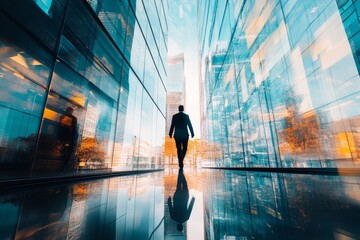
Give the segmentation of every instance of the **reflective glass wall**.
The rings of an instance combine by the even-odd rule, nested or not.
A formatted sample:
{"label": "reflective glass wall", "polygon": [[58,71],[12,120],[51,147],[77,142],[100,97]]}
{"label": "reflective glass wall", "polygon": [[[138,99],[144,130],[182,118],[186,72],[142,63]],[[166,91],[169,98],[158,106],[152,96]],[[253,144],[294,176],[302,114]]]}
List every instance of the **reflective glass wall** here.
{"label": "reflective glass wall", "polygon": [[165,125],[166,87],[165,89],[167,50],[167,1],[157,0],[146,1],[138,0],[121,1],[105,0],[71,0],[43,1],[37,0],[23,1],[5,0],[0,2],[0,110],[1,114],[0,127],[0,180],[31,177],[47,175],[80,174],[92,171],[113,171],[160,168],[163,164],[162,149]]}
{"label": "reflective glass wall", "polygon": [[201,85],[203,90],[201,114],[203,137],[207,142],[207,153],[210,165],[215,166],[263,167],[360,167],[360,81],[359,77],[360,21],[360,0],[270,0],[240,1],[230,0],[228,1],[199,1],[198,12]]}

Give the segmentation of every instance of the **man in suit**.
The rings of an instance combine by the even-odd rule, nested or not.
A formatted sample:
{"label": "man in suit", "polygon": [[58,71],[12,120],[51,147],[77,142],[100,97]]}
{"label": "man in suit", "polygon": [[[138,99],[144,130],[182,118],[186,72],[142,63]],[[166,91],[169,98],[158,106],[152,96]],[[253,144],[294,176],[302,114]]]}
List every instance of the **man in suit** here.
{"label": "man in suit", "polygon": [[178,107],[179,113],[178,113],[172,116],[172,121],[169,133],[171,139],[175,128],[174,139],[175,137],[175,139],[177,151],[179,166],[182,170],[183,166],[183,160],[186,154],[189,136],[188,129],[189,127],[191,134],[192,139],[194,136],[194,134],[191,122],[189,117],[187,114],[183,113],[184,109],[184,108],[183,104]]}

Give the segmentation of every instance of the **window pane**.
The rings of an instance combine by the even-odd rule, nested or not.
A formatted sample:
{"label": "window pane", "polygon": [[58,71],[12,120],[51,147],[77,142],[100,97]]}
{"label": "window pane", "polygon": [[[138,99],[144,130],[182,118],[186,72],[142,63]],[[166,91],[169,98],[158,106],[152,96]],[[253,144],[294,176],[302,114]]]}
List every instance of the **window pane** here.
{"label": "window pane", "polygon": [[0,3],[0,8],[5,10],[6,13],[10,15],[25,28],[32,33],[35,38],[40,41],[50,49],[50,50],[55,52],[56,42],[58,38],[63,20],[66,6],[67,0],[58,0],[54,1],[48,0],[25,1],[19,0],[2,0]]}
{"label": "window pane", "polygon": [[52,59],[45,49],[41,47],[37,43],[32,41],[24,32],[4,16],[0,13],[0,24],[3,28],[0,40],[0,111],[2,116],[0,120],[0,178],[11,179],[9,178],[27,177],[34,152],[37,139],[38,130],[43,109],[44,101],[46,94],[46,87],[48,83],[49,72],[49,68],[52,64]]}

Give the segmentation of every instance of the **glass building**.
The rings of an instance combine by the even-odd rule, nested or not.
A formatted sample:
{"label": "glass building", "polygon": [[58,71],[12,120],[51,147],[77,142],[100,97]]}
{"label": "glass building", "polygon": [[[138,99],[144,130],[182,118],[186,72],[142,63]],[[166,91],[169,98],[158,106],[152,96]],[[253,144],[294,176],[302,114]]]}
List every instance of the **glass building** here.
{"label": "glass building", "polygon": [[157,0],[150,1],[134,0],[113,1],[109,0],[34,0],[26,1],[2,0],[0,4],[0,114],[0,181],[34,177],[82,174],[92,171],[114,171],[163,168],[162,147],[164,140],[166,105],[167,23],[166,18],[168,6],[167,1]]}
{"label": "glass building", "polygon": [[360,0],[323,0],[301,1],[296,0],[240,1],[230,0],[228,1],[198,1],[198,14],[201,87],[203,90],[201,116],[203,135],[208,144],[207,152],[213,166],[244,167],[270,167],[274,168],[291,167],[309,167],[332,168],[343,167],[356,168],[360,166],[360,80],[359,76],[360,22]]}

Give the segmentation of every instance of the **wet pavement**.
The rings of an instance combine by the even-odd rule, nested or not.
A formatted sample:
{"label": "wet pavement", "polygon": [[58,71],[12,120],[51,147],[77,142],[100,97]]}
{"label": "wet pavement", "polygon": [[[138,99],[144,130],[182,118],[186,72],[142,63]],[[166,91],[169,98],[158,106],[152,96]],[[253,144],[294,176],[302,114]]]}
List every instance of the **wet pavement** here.
{"label": "wet pavement", "polygon": [[360,176],[335,176],[255,172],[188,168],[181,171],[174,167],[166,167],[165,171],[145,174],[118,177],[27,190],[0,192],[0,239],[153,239],[308,239],[360,239]]}

